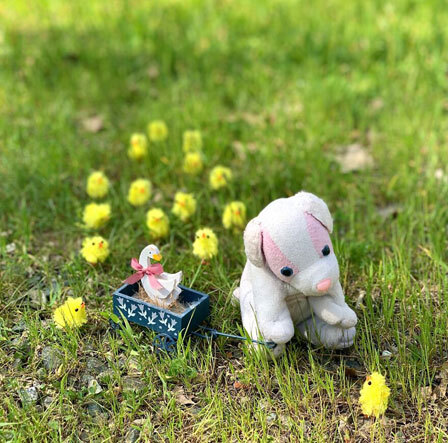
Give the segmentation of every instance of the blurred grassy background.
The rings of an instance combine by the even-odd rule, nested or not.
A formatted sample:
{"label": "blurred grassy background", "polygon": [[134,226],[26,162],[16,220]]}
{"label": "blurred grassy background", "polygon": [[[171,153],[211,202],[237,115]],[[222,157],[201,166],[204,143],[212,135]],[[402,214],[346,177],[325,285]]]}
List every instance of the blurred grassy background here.
{"label": "blurred grassy background", "polygon": [[[446,440],[447,291],[447,59],[448,10],[444,1],[315,1],[178,1],[141,2],[120,0],[80,2],[8,0],[0,4],[0,267],[1,365],[0,434],[11,440],[114,440],[136,434],[141,439],[191,440],[195,441],[242,440]],[[148,241],[144,212],[130,207],[125,198],[130,181],[141,176],[150,178],[156,190],[153,203],[169,211],[175,190],[185,188],[199,197],[199,211],[187,226],[172,219],[172,234],[162,248],[170,266],[184,269],[188,283],[199,266],[190,250],[196,228],[209,224],[220,237],[220,255],[211,266],[202,269],[194,286],[211,294],[213,307],[211,323],[227,332],[238,332],[239,312],[228,301],[245,262],[241,238],[226,232],[220,225],[222,206],[233,198],[246,202],[250,218],[272,199],[306,189],[326,199],[335,219],[335,242],[348,301],[360,316],[359,332],[354,350],[333,354],[294,340],[282,360],[270,364],[243,351],[233,341],[208,345],[195,339],[189,347],[180,349],[178,359],[197,374],[176,369],[174,380],[164,378],[171,368],[169,359],[158,360],[151,352],[148,335],[136,330],[127,338],[111,336],[101,312],[111,310],[111,292],[128,272],[128,262]],[[110,240],[112,255],[103,267],[91,268],[77,255],[84,231],[79,225],[82,208],[88,202],[84,183],[89,172],[100,167],[112,180],[113,219],[102,234]],[[385,421],[374,423],[363,419],[355,402],[364,372],[375,368],[387,373],[394,399]],[[77,337],[56,332],[50,321],[52,308],[72,292],[87,299],[91,323]],[[151,152],[146,163],[135,165],[126,156],[130,133],[143,130],[152,119],[165,119],[171,133],[167,142]],[[181,137],[184,129],[201,129],[208,169],[201,177],[193,180],[182,173]],[[81,380],[89,357],[101,358],[111,371],[99,394],[91,394]],[[344,174],[337,157],[355,143],[374,160],[372,166]],[[217,163],[231,166],[236,178],[230,189],[217,193],[207,189],[207,171]],[[42,368],[42,349],[49,346],[62,352],[61,369],[55,373]],[[123,390],[123,377],[142,378],[146,386],[138,394]],[[20,387],[38,385],[39,399],[30,405],[22,400]],[[101,116],[104,126],[100,132],[86,132],[83,122],[90,116]],[[179,404],[179,386],[194,400],[194,407]],[[101,414],[91,413],[91,404],[101,405]],[[23,329],[14,331],[18,319],[25,319]],[[47,298],[36,306],[36,292]],[[380,358],[385,350],[392,354],[390,358]],[[236,380],[246,388],[235,389]]]}

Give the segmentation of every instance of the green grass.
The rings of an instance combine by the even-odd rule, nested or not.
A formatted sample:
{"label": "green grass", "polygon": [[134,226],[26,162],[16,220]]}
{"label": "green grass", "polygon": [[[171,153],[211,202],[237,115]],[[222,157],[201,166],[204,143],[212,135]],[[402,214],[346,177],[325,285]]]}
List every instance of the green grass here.
{"label": "green grass", "polygon": [[[447,258],[448,187],[447,88],[448,12],[443,1],[279,1],[178,1],[142,2],[121,0],[80,2],[7,0],[0,5],[0,334],[0,438],[15,441],[118,441],[138,427],[140,440],[193,441],[382,441],[444,441],[448,438],[444,364],[448,359]],[[354,307],[362,290],[366,296],[356,308],[360,323],[354,348],[340,353],[314,348],[299,339],[292,341],[283,357],[274,363],[229,339],[211,343],[195,338],[181,342],[174,360],[152,353],[152,334],[135,327],[119,336],[111,332],[102,313],[111,311],[111,293],[129,273],[129,259],[150,241],[143,218],[149,206],[135,210],[125,201],[129,182],[138,177],[151,178],[159,206],[169,211],[175,191],[182,188],[198,195],[198,212],[187,225],[171,218],[171,237],[160,244],[170,270],[184,269],[187,285],[200,266],[190,249],[195,229],[208,224],[221,240],[219,257],[200,269],[194,287],[211,294],[211,325],[231,334],[240,332],[240,311],[229,302],[245,261],[241,236],[224,231],[220,222],[223,205],[234,198],[246,202],[250,218],[273,199],[306,189],[326,199],[335,219],[334,241],[348,303]],[[112,221],[100,232],[109,239],[112,252],[104,266],[89,267],[78,254],[85,231],[79,226],[82,209],[89,200],[84,190],[87,174],[100,167],[111,178]],[[384,421],[364,420],[356,400],[365,373],[372,370],[385,372],[393,394]],[[170,131],[169,139],[142,164],[131,163],[126,154],[130,133],[143,130],[150,119],[165,119]],[[66,333],[56,329],[51,320],[53,309],[71,293],[85,297],[90,322],[78,332]],[[181,138],[184,129],[202,129],[207,169],[198,179],[182,174]],[[374,167],[344,175],[334,157],[342,148],[355,142],[365,146],[374,158]],[[213,193],[207,186],[207,172],[216,164],[231,166],[236,179],[229,189]],[[100,358],[109,370],[98,379],[103,391],[95,395],[82,382],[89,356]],[[61,367],[52,372],[42,367],[41,349],[50,346],[61,351]],[[81,121],[90,114],[104,117],[104,129],[96,134],[84,131]],[[20,388],[35,385],[40,398],[29,406],[20,400]],[[129,376],[143,380],[143,389],[135,393],[123,388]],[[397,216],[381,219],[377,210],[393,204],[400,206]],[[47,303],[37,308],[31,304],[31,295],[46,291]],[[194,405],[179,405],[179,390],[194,401]],[[94,403],[104,412],[93,417],[88,412]],[[380,357],[384,350],[393,352],[389,360]],[[13,328],[24,319],[24,331]],[[6,252],[11,242],[17,246],[14,252]],[[238,140],[245,150],[234,148]]]}

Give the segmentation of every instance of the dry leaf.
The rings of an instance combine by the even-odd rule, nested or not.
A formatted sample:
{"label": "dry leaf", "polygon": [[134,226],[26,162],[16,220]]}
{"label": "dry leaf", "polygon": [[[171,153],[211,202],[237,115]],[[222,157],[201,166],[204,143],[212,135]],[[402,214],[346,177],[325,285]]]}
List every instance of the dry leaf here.
{"label": "dry leaf", "polygon": [[242,160],[246,160],[247,155],[246,154],[246,149],[244,145],[244,144],[237,140],[235,140],[232,144],[232,146],[237,156]]}
{"label": "dry leaf", "polygon": [[246,390],[250,388],[250,386],[242,383],[238,381],[235,381],[233,385],[233,387],[237,390]]}
{"label": "dry leaf", "polygon": [[16,251],[16,247],[15,243],[11,243],[6,245],[6,253],[11,254],[15,252]]}
{"label": "dry leaf", "polygon": [[364,147],[359,144],[352,144],[345,147],[345,152],[336,156],[336,161],[340,164],[342,173],[345,173],[362,170],[373,166],[373,158],[367,151]]}
{"label": "dry leaf", "polygon": [[428,400],[429,400],[432,394],[432,387],[430,386],[425,386],[420,389],[420,393],[423,399]]}
{"label": "dry leaf", "polygon": [[159,69],[157,65],[152,65],[147,69],[147,73],[149,77],[149,78],[154,79],[158,77],[159,75]]}
{"label": "dry leaf", "polygon": [[360,290],[356,303],[355,308],[358,309],[363,305],[363,301],[365,297],[366,293],[366,291],[364,290]]}
{"label": "dry leaf", "polygon": [[377,111],[383,108],[384,104],[384,102],[382,98],[379,97],[374,99],[370,102],[369,106],[372,111]]}
{"label": "dry leaf", "polygon": [[95,116],[88,117],[83,119],[82,122],[83,127],[87,132],[96,133],[102,130],[104,126],[104,121],[102,116],[98,115],[93,115]]}
{"label": "dry leaf", "polygon": [[380,208],[377,209],[377,212],[380,217],[384,219],[389,218],[389,217],[396,218],[399,213],[402,209],[402,206],[397,204],[390,204],[390,205]]}
{"label": "dry leaf", "polygon": [[185,395],[184,388],[181,386],[177,386],[174,390],[175,399],[177,404],[184,406],[190,406],[195,404],[195,402],[189,397]]}

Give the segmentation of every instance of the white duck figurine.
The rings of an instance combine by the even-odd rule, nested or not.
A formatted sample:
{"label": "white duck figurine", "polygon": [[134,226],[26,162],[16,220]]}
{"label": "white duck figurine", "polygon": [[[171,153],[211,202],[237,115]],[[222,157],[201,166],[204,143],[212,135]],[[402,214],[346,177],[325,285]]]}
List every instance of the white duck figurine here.
{"label": "white duck figurine", "polygon": [[[153,285],[150,280],[149,276],[145,274],[141,280],[143,288],[149,297],[155,299],[167,307],[177,300],[181,290],[178,286],[182,279],[182,271],[172,274],[165,272],[153,276],[159,284],[157,285]],[[162,258],[159,249],[154,245],[149,245],[140,252],[139,263],[144,269],[151,265],[151,260],[159,262]],[[158,285],[158,288],[153,287]]]}

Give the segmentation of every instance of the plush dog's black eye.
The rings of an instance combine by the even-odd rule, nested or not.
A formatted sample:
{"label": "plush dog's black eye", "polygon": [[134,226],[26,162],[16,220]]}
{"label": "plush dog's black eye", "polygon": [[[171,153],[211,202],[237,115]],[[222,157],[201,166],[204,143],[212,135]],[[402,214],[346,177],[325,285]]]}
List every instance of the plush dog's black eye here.
{"label": "plush dog's black eye", "polygon": [[289,267],[283,267],[280,272],[284,276],[289,277],[293,274],[293,270]]}
{"label": "plush dog's black eye", "polygon": [[325,245],[321,252],[322,252],[322,253],[324,256],[328,256],[330,253],[330,249],[328,245]]}

